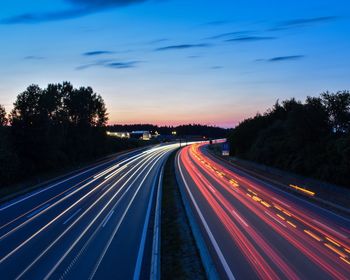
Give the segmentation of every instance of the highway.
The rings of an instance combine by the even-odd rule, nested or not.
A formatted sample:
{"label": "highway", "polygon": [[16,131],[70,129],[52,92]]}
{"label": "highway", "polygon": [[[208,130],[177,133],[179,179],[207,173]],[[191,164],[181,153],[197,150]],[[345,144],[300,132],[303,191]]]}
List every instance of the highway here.
{"label": "highway", "polygon": [[161,181],[161,171],[168,155],[179,146],[174,144],[168,144],[131,152],[62,178],[33,192],[17,198],[0,206],[0,276],[1,280],[14,279],[149,279],[152,268],[154,241],[154,214],[158,205],[157,195]]}
{"label": "highway", "polygon": [[283,191],[269,182],[256,178],[213,156],[207,151],[207,144],[195,144],[184,148],[177,153],[176,160],[176,174],[182,190],[193,214],[194,220],[200,230],[207,248],[220,279],[350,279],[350,221],[346,218],[319,207],[290,193]]}

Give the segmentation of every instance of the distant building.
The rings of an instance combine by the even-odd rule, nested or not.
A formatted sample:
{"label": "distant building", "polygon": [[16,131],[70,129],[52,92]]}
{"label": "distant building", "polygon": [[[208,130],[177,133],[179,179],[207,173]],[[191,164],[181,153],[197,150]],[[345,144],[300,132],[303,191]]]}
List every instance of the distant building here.
{"label": "distant building", "polygon": [[134,138],[144,140],[149,140],[153,137],[152,136],[150,132],[151,131],[132,131],[130,134],[131,137]]}
{"label": "distant building", "polygon": [[130,133],[128,132],[113,132],[107,131],[107,135],[110,136],[120,138],[130,138]]}

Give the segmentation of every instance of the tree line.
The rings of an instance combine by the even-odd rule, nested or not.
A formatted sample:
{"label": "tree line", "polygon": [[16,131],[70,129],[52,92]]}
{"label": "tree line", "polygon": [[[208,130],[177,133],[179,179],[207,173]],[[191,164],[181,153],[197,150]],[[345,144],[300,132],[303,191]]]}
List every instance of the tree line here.
{"label": "tree line", "polygon": [[340,91],[335,93],[325,92],[318,97],[308,97],[304,103],[293,98],[281,102],[277,101],[273,107],[269,109],[263,114],[258,114],[254,117],[246,119],[233,129],[229,137],[230,146],[232,155],[307,176],[312,177],[348,187],[350,187],[350,91]]}
{"label": "tree line", "polygon": [[125,148],[131,144],[106,137],[106,123],[108,119],[106,107],[102,97],[93,91],[91,87],[74,88],[70,82],[64,82],[60,84],[50,84],[45,88],[41,88],[37,85],[31,85],[24,91],[18,95],[11,112],[6,114],[4,107],[0,105],[0,186],[50,171],[72,166]]}
{"label": "tree line", "polygon": [[197,124],[192,124],[173,126],[161,126],[149,124],[134,124],[130,125],[114,125],[108,126],[108,130],[113,131],[123,132],[142,131],[150,131],[154,133],[157,132],[163,135],[171,135],[175,131],[179,137],[196,136],[212,138],[220,138],[227,137],[229,130],[221,127],[205,125]]}

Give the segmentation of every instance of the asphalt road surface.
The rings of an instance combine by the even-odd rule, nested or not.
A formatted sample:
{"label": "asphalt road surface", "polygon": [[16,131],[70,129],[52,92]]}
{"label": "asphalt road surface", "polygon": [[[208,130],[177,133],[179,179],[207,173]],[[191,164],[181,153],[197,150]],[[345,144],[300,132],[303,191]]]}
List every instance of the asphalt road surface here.
{"label": "asphalt road surface", "polygon": [[284,191],[271,184],[260,179],[255,178],[212,156],[208,152],[205,144],[197,144],[183,148],[176,156],[176,168],[181,187],[194,214],[194,218],[199,227],[218,273],[221,279],[350,279],[350,221],[345,218],[312,204],[306,200]]}
{"label": "asphalt road surface", "polygon": [[179,146],[172,144],[158,146],[145,150],[131,152],[85,170],[70,175],[40,189],[0,205],[0,279],[150,279],[153,242],[154,238],[153,227],[161,170],[169,153]]}

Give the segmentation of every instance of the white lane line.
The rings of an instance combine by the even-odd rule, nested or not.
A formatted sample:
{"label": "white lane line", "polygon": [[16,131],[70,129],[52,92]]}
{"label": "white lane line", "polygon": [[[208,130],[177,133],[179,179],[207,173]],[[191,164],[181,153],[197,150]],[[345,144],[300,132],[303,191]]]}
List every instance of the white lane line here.
{"label": "white lane line", "polygon": [[81,210],[81,208],[78,209],[78,210],[73,213],[70,217],[63,222],[63,225],[67,224],[70,220],[76,216]]}
{"label": "white lane line", "polygon": [[[66,213],[75,206],[77,205],[83,200],[109,180],[112,178],[110,178],[106,180],[99,184],[94,188],[71,205],[40,229],[37,231],[27,239],[20,244],[14,249],[1,259],[0,260],[0,264],[2,263],[8,258],[16,252],[31,240],[37,236],[37,235],[43,231]],[[47,208],[38,214],[37,215],[41,214],[49,209],[54,206],[54,204]],[[101,200],[100,199],[105,195],[102,195],[99,199],[94,202]],[[126,173],[120,180],[124,177],[124,176],[129,173]],[[33,219],[35,216],[27,220]],[[4,236],[10,234],[8,233],[4,235]],[[0,239],[0,240],[4,237],[2,236]],[[93,181],[96,180],[95,178]],[[86,185],[82,186],[83,187]],[[57,203],[60,201],[56,202]]]}
{"label": "white lane line", "polygon": [[[93,179],[93,180],[83,185],[69,194],[63,197],[42,211],[38,213],[37,213],[27,220],[21,224],[12,229],[0,237],[0,241],[1,240],[5,238],[25,225],[41,215],[60,203],[73,195],[90,184],[97,180],[98,179]],[[78,203],[76,202],[71,205],[71,207],[69,207],[58,216],[45,226],[45,228],[52,223]],[[77,201],[80,201],[85,198],[100,187],[105,181],[94,188],[80,199]],[[0,260],[1,264],[2,260]]]}
{"label": "white lane line", "polygon": [[234,210],[232,210],[232,213],[243,223],[246,227],[250,227],[248,225],[240,215]]}
{"label": "white lane line", "polygon": [[[97,233],[100,228],[100,227],[101,226],[97,227],[93,233],[94,234],[91,234],[89,238],[84,245],[80,250],[76,256],[74,258],[70,264],[64,272],[59,279],[59,280],[63,280],[65,277],[69,272],[73,266],[77,261],[90,243],[93,239]],[[122,197],[114,204],[113,209],[118,205],[122,198]],[[136,172],[135,173],[136,175]]]}
{"label": "white lane line", "polygon": [[266,214],[274,220],[284,227],[286,227],[286,225],[284,224],[279,220],[270,214],[269,212],[265,211]]}
{"label": "white lane line", "polygon": [[89,277],[89,279],[93,279],[105,255],[108,250],[111,243],[119,229],[130,207],[144,182],[154,166],[155,166],[162,156],[160,154],[160,158],[155,161],[153,165],[149,168],[149,170],[142,180],[134,194],[126,208],[119,222],[115,228],[103,251],[94,268],[92,272]]}
{"label": "white lane line", "polygon": [[[35,192],[30,193],[21,198],[19,198],[11,202],[6,203],[1,206],[0,208],[0,212],[26,200],[41,193],[49,190],[57,186],[82,175],[109,163],[115,161],[119,156],[117,156],[117,158],[115,158],[109,161],[101,163],[102,164],[93,167],[77,174],[68,178],[58,182],[50,186],[48,186],[42,189]],[[121,156],[125,156],[136,151],[131,151],[131,152],[120,155]],[[144,153],[141,153],[136,156],[140,156]],[[134,155],[133,157],[129,158],[129,160],[135,157]],[[127,161],[122,161],[125,162]]]}
{"label": "white lane line", "polygon": [[223,254],[221,250],[206,221],[197,203],[196,202],[184,176],[182,170],[180,163],[179,154],[177,157],[177,161],[181,177],[193,204],[202,223],[212,244],[225,271],[227,276],[230,280],[235,280],[235,278]]}
{"label": "white lane line", "polygon": [[[123,184],[123,185],[114,195],[103,208],[88,226],[84,230],[68,249],[65,253],[57,262],[54,266],[45,277],[44,280],[49,279],[51,276],[66,257],[73,249],[79,241],[85,234],[101,214],[108,206],[122,189],[126,186],[129,180]],[[135,198],[143,183],[149,173],[149,171],[143,180],[129,203],[120,220],[109,241],[98,262],[98,264],[95,268],[91,277],[92,278],[96,272],[104,256],[107,251],[110,244],[111,244],[114,237],[125,217],[129,209],[131,204]],[[137,176],[121,196],[116,204],[122,199],[131,188],[136,181],[142,174],[145,169],[149,166],[148,161],[152,161],[152,156],[151,159],[147,161],[138,168],[134,173],[135,175],[144,165],[145,167]],[[150,167],[150,171],[151,170],[157,161]],[[154,157],[159,156],[156,152]]]}
{"label": "white lane line", "polygon": [[75,191],[75,188],[72,189],[64,194],[66,195],[64,196],[68,196]]}
{"label": "white lane line", "polygon": [[[50,209],[62,202],[68,198],[81,190],[94,182],[100,178],[96,178],[86,183],[72,192],[57,201],[43,211],[35,215],[21,224],[12,229],[0,237],[0,241],[1,240],[5,238],[25,225],[41,215]],[[104,181],[96,187],[86,195],[83,196],[84,199],[94,191],[98,189],[101,185],[110,179],[111,177]],[[70,207],[58,216],[64,215],[63,214],[72,208]],[[135,161],[144,156],[139,156],[139,158],[137,158],[133,159],[130,163]],[[75,203],[74,202],[73,206],[77,204]],[[48,223],[51,224],[51,223],[52,222]],[[79,201],[81,200],[80,198]],[[1,259],[0,262],[1,264]]]}
{"label": "white lane line", "polygon": [[[133,167],[117,181],[101,196],[91,205],[62,233],[29,265],[26,268],[16,279],[18,279],[22,277],[29,269],[57,243],[71,228],[91,209],[108,193],[114,188],[114,186],[118,184],[121,180],[135,169],[136,169],[137,166],[138,168],[134,173],[134,174],[144,166],[148,161],[147,159],[145,162],[138,167],[138,164]],[[111,202],[119,193],[127,183],[131,180],[132,176],[131,174],[128,179],[123,185],[114,195],[109,201],[102,209],[97,215],[90,223],[87,228],[85,228],[83,232],[80,236],[78,242],[83,234],[88,230],[95,221],[108,206]],[[6,256],[1,260],[0,259],[0,264],[7,258],[12,254],[20,248],[15,248],[11,253]],[[22,244],[18,247],[23,246]],[[67,251],[65,255],[68,254]]]}
{"label": "white lane line", "polygon": [[153,237],[152,251],[151,266],[150,279],[155,280],[159,280],[160,278],[160,254],[161,222],[161,211],[162,191],[163,177],[165,164],[163,164],[159,177],[158,185],[158,189],[156,201],[155,220],[154,222]]}
{"label": "white lane line", "polygon": [[109,187],[112,183],[107,183],[109,184],[105,184],[107,185],[103,187],[101,191],[103,191]]}
{"label": "white lane line", "polygon": [[[152,189],[150,196],[150,198],[147,209],[146,216],[143,228],[142,235],[139,248],[138,253],[137,259],[134,272],[133,279],[136,280],[140,279],[140,278],[142,263],[146,241],[147,231],[149,223],[152,206],[154,198],[154,194],[156,186],[156,181],[154,181]],[[160,172],[160,167],[158,172]]]}
{"label": "white lane line", "polygon": [[[233,209],[231,211],[234,216],[246,227],[250,227],[249,226],[245,220]],[[203,183],[212,190],[213,193],[216,193],[216,191],[209,183],[208,186],[202,177],[202,183]]]}
{"label": "white lane line", "polygon": [[102,227],[105,227],[106,223],[107,224],[114,212],[114,210],[111,210],[105,219],[102,225]]}
{"label": "white lane line", "polygon": [[46,204],[32,212],[27,215],[27,218],[30,218],[39,213],[45,209],[51,204],[49,203],[47,204]]}
{"label": "white lane line", "polygon": [[[96,235],[99,230],[100,230],[102,223],[101,223],[90,236],[88,240],[86,241],[84,245],[76,255],[70,264],[66,269],[59,279],[59,280],[63,280],[65,277],[69,272],[73,266],[77,261]],[[118,200],[114,205],[111,209],[115,209],[122,199],[129,189],[129,187],[125,192]],[[134,184],[139,176],[138,175],[135,179],[131,184],[131,185]],[[133,175],[129,176],[131,177],[135,175],[139,169],[135,171]],[[141,167],[146,165],[146,163],[145,163],[140,166],[141,169]],[[145,169],[144,169],[140,172],[142,173]],[[147,160],[150,161],[152,160]]]}
{"label": "white lane line", "polygon": [[128,165],[129,164],[126,164],[124,165],[115,171],[104,177],[104,179],[107,179],[111,177],[125,169]]}
{"label": "white lane line", "polygon": [[95,169],[99,167],[104,164],[108,164],[107,163],[103,163],[102,165],[96,166],[85,171],[68,178],[64,180],[58,182],[52,185],[40,190],[27,195],[26,196],[11,203],[3,205],[0,209],[0,211],[2,211],[17,204],[26,200],[41,193],[49,190],[57,186],[82,175]]}
{"label": "white lane line", "polygon": [[277,201],[281,204],[285,206],[285,207],[290,209],[292,207],[290,205],[284,202],[283,202],[275,197],[271,198]]}
{"label": "white lane line", "polygon": [[338,237],[341,237],[345,239],[349,239],[347,238],[349,237],[333,229],[318,221],[314,219],[313,218],[313,222],[317,224],[322,227],[326,228],[329,231],[336,235],[338,235]]}
{"label": "white lane line", "polygon": [[92,177],[95,179],[95,178],[99,178],[106,174],[107,173],[119,167],[119,164],[116,164],[102,172]]}

